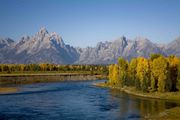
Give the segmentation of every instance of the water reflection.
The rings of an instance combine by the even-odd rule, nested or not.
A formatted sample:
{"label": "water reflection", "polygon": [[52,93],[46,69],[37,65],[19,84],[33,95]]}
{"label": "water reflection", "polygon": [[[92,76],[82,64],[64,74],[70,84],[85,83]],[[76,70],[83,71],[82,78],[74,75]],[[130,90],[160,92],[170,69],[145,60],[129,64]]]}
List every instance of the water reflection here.
{"label": "water reflection", "polygon": [[177,102],[173,101],[163,100],[148,98],[144,98],[127,94],[118,90],[112,90],[110,91],[112,95],[113,96],[119,98],[119,107],[120,105],[119,114],[121,115],[125,115],[131,117],[136,117],[141,116],[141,117],[149,115],[156,115],[165,110],[168,109],[175,107],[180,106],[180,103],[176,101]]}

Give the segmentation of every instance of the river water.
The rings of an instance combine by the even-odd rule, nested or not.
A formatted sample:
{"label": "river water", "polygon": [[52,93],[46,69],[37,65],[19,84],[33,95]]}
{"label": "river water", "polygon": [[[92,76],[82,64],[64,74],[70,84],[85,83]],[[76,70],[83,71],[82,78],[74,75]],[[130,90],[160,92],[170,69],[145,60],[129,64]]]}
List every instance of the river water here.
{"label": "river water", "polygon": [[100,88],[93,85],[95,83],[101,81],[69,81],[65,82],[47,83],[42,83],[23,85],[15,85],[14,87],[18,88],[18,91],[14,93],[4,94],[0,94],[0,120],[127,120],[125,119],[134,120],[138,120],[148,115],[157,114],[165,110],[173,107],[180,106],[180,103],[171,101],[152,99],[142,98],[131,95],[121,92],[117,90],[113,90],[105,88]]}

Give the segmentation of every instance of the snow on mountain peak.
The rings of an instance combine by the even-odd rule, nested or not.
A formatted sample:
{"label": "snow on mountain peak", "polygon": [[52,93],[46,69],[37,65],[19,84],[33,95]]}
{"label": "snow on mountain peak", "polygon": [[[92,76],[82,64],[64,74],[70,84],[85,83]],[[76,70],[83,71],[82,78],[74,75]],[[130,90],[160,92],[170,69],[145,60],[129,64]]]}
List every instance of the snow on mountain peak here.
{"label": "snow on mountain peak", "polygon": [[41,27],[39,33],[38,31],[37,36],[46,36],[44,35],[48,34],[48,32],[46,28],[45,27]]}
{"label": "snow on mountain peak", "polygon": [[0,48],[1,48],[12,45],[14,42],[11,38],[0,38]]}
{"label": "snow on mountain peak", "polygon": [[109,42],[100,42],[94,47],[88,47],[83,49],[81,48],[75,48],[69,45],[65,44],[61,36],[54,32],[49,33],[45,27],[42,27],[39,32],[35,35],[31,37],[27,36],[22,37],[20,41],[13,45],[9,45],[9,43],[13,43],[13,41],[9,39],[0,39],[0,45],[2,55],[0,57],[0,63],[41,63],[46,62],[60,64],[74,64],[72,63],[79,64],[111,64],[117,62],[118,57],[123,57],[126,59],[131,60],[131,58],[140,56],[149,57],[150,54],[154,53],[158,53],[166,55],[174,54],[180,56],[180,51],[179,47],[180,43],[180,37],[173,41],[169,44],[164,47],[158,46],[160,45],[155,44],[148,39],[143,37],[137,37],[133,40],[127,38],[123,36],[113,41]]}

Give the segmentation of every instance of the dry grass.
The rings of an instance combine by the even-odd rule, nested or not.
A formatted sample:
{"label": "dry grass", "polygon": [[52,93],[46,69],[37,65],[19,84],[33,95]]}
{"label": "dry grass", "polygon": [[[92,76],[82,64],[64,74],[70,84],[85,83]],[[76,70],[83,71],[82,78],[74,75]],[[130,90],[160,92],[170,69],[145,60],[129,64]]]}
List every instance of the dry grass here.
{"label": "dry grass", "polygon": [[0,94],[9,93],[16,92],[17,90],[17,88],[11,87],[0,87]]}

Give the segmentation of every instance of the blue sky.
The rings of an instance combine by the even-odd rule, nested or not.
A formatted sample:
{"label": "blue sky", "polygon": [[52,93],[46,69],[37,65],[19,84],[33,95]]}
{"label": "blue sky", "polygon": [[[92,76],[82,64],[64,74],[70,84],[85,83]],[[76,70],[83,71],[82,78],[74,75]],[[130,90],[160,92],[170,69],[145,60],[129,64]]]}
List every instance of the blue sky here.
{"label": "blue sky", "polygon": [[131,39],[133,39],[138,36],[147,37],[152,41],[158,43],[167,43],[171,41],[180,35],[180,0],[0,0],[0,37],[10,37],[13,39],[18,40],[24,35],[28,35],[32,36],[39,31],[40,27],[45,26],[49,32],[56,32],[61,35],[66,43],[76,46],[84,47],[89,46],[95,46],[97,42],[104,41],[110,41],[122,36],[123,35]]}

